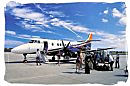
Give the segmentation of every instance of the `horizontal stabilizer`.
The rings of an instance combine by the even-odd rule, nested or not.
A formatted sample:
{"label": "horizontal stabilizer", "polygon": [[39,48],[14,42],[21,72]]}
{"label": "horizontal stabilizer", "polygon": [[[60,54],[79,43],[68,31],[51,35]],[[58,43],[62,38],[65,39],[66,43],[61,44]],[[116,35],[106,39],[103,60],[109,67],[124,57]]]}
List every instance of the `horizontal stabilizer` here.
{"label": "horizontal stabilizer", "polygon": [[99,48],[96,50],[88,50],[85,52],[93,52],[105,50],[115,49],[115,47],[110,47],[112,48]]}
{"label": "horizontal stabilizer", "polygon": [[85,42],[85,40],[78,40],[80,41],[76,41],[79,42]]}

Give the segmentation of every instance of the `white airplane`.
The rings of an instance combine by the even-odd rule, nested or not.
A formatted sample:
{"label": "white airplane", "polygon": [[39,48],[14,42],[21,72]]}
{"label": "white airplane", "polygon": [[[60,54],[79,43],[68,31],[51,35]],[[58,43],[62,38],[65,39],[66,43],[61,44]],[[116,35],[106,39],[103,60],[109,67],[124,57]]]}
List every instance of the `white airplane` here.
{"label": "white airplane", "polygon": [[59,51],[60,51],[66,54],[68,52],[70,53],[71,51],[74,52],[78,49],[82,47],[88,48],[91,49],[91,43],[89,42],[93,41],[92,38],[92,33],[90,33],[87,40],[83,41],[72,41],[74,42],[59,40],[44,39],[38,38],[34,38],[32,39],[27,43],[16,47],[11,50],[12,53],[21,54],[25,55],[24,56],[24,58],[23,62],[27,61],[26,59],[26,55],[29,54],[35,54],[37,51],[38,48],[40,51],[45,51],[47,55],[49,55],[53,56],[57,55]]}

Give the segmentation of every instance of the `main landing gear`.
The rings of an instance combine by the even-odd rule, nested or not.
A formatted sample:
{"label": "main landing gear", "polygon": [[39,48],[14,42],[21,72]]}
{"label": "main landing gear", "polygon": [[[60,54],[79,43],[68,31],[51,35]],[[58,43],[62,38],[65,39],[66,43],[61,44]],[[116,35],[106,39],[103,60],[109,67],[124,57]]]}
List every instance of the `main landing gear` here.
{"label": "main landing gear", "polygon": [[55,61],[55,56],[53,56],[52,59],[52,61]]}

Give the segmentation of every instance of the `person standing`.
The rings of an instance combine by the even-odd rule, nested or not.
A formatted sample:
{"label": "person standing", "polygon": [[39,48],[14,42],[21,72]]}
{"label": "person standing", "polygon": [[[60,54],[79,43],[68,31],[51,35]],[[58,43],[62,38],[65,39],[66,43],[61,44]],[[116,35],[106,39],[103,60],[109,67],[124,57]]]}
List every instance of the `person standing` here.
{"label": "person standing", "polygon": [[85,74],[90,74],[90,69],[89,64],[91,57],[91,56],[88,52],[85,57]]}
{"label": "person standing", "polygon": [[115,64],[115,68],[120,68],[119,61],[119,54],[117,52]]}
{"label": "person standing", "polygon": [[113,66],[114,60],[112,56],[108,54],[109,55],[107,55],[109,59],[109,62],[110,66],[112,72],[113,70]]}
{"label": "person standing", "polygon": [[80,52],[78,50],[77,54],[76,65],[76,72],[79,72],[81,65],[80,67],[81,61],[80,56]]}
{"label": "person standing", "polygon": [[39,62],[39,65],[41,65],[41,63],[40,58],[41,54],[39,50],[40,49],[37,49],[36,56],[36,63],[37,67]]}
{"label": "person standing", "polygon": [[58,58],[58,64],[60,67],[60,62],[61,54],[60,49],[57,56]]}
{"label": "person standing", "polygon": [[81,49],[80,51],[80,67],[82,70],[83,58],[83,53]]}
{"label": "person standing", "polygon": [[93,69],[96,69],[96,52],[94,52],[93,57]]}

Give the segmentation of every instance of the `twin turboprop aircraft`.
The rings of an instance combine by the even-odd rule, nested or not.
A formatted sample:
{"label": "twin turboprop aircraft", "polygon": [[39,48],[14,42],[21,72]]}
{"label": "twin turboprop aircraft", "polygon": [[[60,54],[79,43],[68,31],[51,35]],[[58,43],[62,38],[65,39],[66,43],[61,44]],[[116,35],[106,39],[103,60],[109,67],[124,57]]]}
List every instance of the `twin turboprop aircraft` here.
{"label": "twin turboprop aircraft", "polygon": [[92,33],[90,33],[87,40],[83,41],[72,41],[74,42],[59,40],[44,39],[38,38],[34,38],[32,39],[27,43],[16,47],[11,50],[12,53],[21,54],[25,55],[24,56],[24,58],[23,62],[27,61],[26,59],[26,55],[29,54],[35,54],[37,51],[38,48],[41,52],[45,52],[43,53],[41,54],[44,54],[49,55],[54,57],[51,59],[55,59],[55,57],[53,56],[55,56],[60,52],[62,52],[62,56],[65,57],[69,56],[70,57],[74,55],[75,53],[75,52],[79,51],[80,48],[84,48],[88,50],[92,49],[91,48],[91,41],[99,41],[97,40],[92,40]]}

